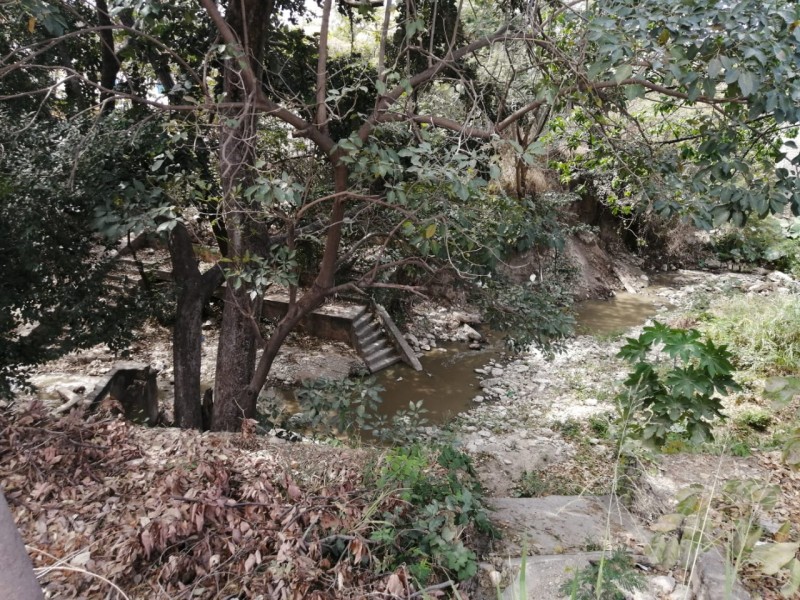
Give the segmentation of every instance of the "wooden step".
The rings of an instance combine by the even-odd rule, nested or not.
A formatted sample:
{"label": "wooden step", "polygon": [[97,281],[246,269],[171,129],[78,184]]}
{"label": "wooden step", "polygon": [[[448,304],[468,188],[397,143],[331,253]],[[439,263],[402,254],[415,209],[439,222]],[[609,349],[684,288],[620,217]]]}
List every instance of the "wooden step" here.
{"label": "wooden step", "polygon": [[368,367],[371,373],[375,373],[381,370],[397,363],[401,361],[400,355],[395,354],[384,358],[379,361],[372,363],[368,363]]}

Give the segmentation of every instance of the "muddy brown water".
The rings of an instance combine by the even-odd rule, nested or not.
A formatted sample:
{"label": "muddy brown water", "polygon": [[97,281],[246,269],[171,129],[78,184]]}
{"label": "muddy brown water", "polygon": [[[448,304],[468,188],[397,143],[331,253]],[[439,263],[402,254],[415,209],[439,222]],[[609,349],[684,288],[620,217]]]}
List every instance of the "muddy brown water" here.
{"label": "muddy brown water", "polygon": [[[503,340],[499,337],[490,338],[490,345],[480,350],[467,350],[463,343],[446,344],[424,355],[421,359],[423,371],[418,372],[402,364],[381,371],[377,376],[378,382],[384,389],[380,413],[391,415],[402,409],[407,409],[410,402],[422,400],[424,408],[429,412],[425,415],[432,424],[441,424],[461,412],[468,410],[474,406],[473,398],[481,393],[478,376],[473,369],[484,367],[491,360],[501,358],[503,353]],[[650,288],[649,293],[637,294],[621,292],[609,300],[584,301],[576,305],[577,333],[605,336],[614,335],[641,324],[655,315],[663,303],[652,294]]]}

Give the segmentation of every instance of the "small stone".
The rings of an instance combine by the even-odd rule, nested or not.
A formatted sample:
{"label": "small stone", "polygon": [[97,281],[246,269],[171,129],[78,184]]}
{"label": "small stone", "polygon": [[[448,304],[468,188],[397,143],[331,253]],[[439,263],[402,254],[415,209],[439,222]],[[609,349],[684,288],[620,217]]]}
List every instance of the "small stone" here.
{"label": "small stone", "polygon": [[471,342],[468,347],[473,350],[480,350],[481,346],[479,342]]}
{"label": "small stone", "polygon": [[792,277],[780,271],[775,270],[769,273],[767,277],[770,281],[777,282],[788,282],[792,281]]}
{"label": "small stone", "polygon": [[600,439],[596,438],[589,438],[588,440],[589,444],[594,445],[596,445],[600,443]]}
{"label": "small stone", "polygon": [[589,406],[594,406],[598,405],[598,399],[594,398],[588,398],[585,400],[585,404]]}
{"label": "small stone", "polygon": [[476,368],[475,367],[474,372],[481,375],[488,375],[488,373],[485,369],[481,368]]}
{"label": "small stone", "polygon": [[423,351],[427,352],[431,350],[431,346],[428,344],[422,344],[420,347]]}
{"label": "small stone", "polygon": [[480,395],[473,397],[473,402],[477,403],[481,403],[485,400],[484,396]]}
{"label": "small stone", "polygon": [[478,435],[484,438],[488,438],[492,437],[492,433],[488,430],[483,429],[479,431],[478,430]]}
{"label": "small stone", "polygon": [[675,588],[677,581],[670,575],[664,575],[660,576],[657,576],[650,579],[649,586],[650,590],[656,594],[656,596],[662,596],[670,594]]}
{"label": "small stone", "polygon": [[509,459],[505,459],[503,460],[504,464],[509,465],[513,464],[513,461]]}
{"label": "small stone", "polygon": [[491,376],[494,377],[499,377],[503,376],[505,371],[501,368],[493,368],[491,371]]}
{"label": "small stone", "polygon": [[479,341],[483,338],[480,333],[470,326],[466,324],[464,324],[461,329],[461,330],[468,340],[473,341]]}

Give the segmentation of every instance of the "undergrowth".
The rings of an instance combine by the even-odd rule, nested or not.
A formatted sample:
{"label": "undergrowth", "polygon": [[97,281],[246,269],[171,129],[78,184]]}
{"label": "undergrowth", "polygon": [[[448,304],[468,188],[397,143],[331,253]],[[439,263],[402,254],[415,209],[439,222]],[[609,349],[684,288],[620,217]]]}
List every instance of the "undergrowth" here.
{"label": "undergrowth", "polygon": [[751,370],[762,375],[779,375],[800,372],[800,301],[793,295],[748,296],[738,295],[721,301],[708,316],[703,328],[706,336],[718,344],[727,344],[733,355],[733,363],[740,370]]}
{"label": "undergrowth", "polygon": [[477,574],[478,560],[476,553],[468,547],[471,537],[495,534],[483,506],[479,487],[476,481],[470,457],[446,445],[434,448],[417,445],[391,450],[371,476],[374,486],[393,495],[397,499],[383,509],[370,539],[384,552],[384,568],[391,570],[405,564],[413,578],[423,585],[438,577],[450,578],[460,582]]}

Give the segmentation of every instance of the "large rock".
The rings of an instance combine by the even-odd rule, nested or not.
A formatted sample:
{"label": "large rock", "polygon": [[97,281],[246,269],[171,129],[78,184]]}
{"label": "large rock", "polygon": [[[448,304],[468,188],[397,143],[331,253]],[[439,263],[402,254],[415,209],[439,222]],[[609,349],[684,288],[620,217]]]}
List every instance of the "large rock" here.
{"label": "large rock", "polygon": [[698,558],[692,580],[692,589],[695,595],[695,600],[715,600],[722,598],[729,600],[750,600],[751,596],[736,579],[735,573],[727,565],[718,550],[713,549],[701,554]]}

